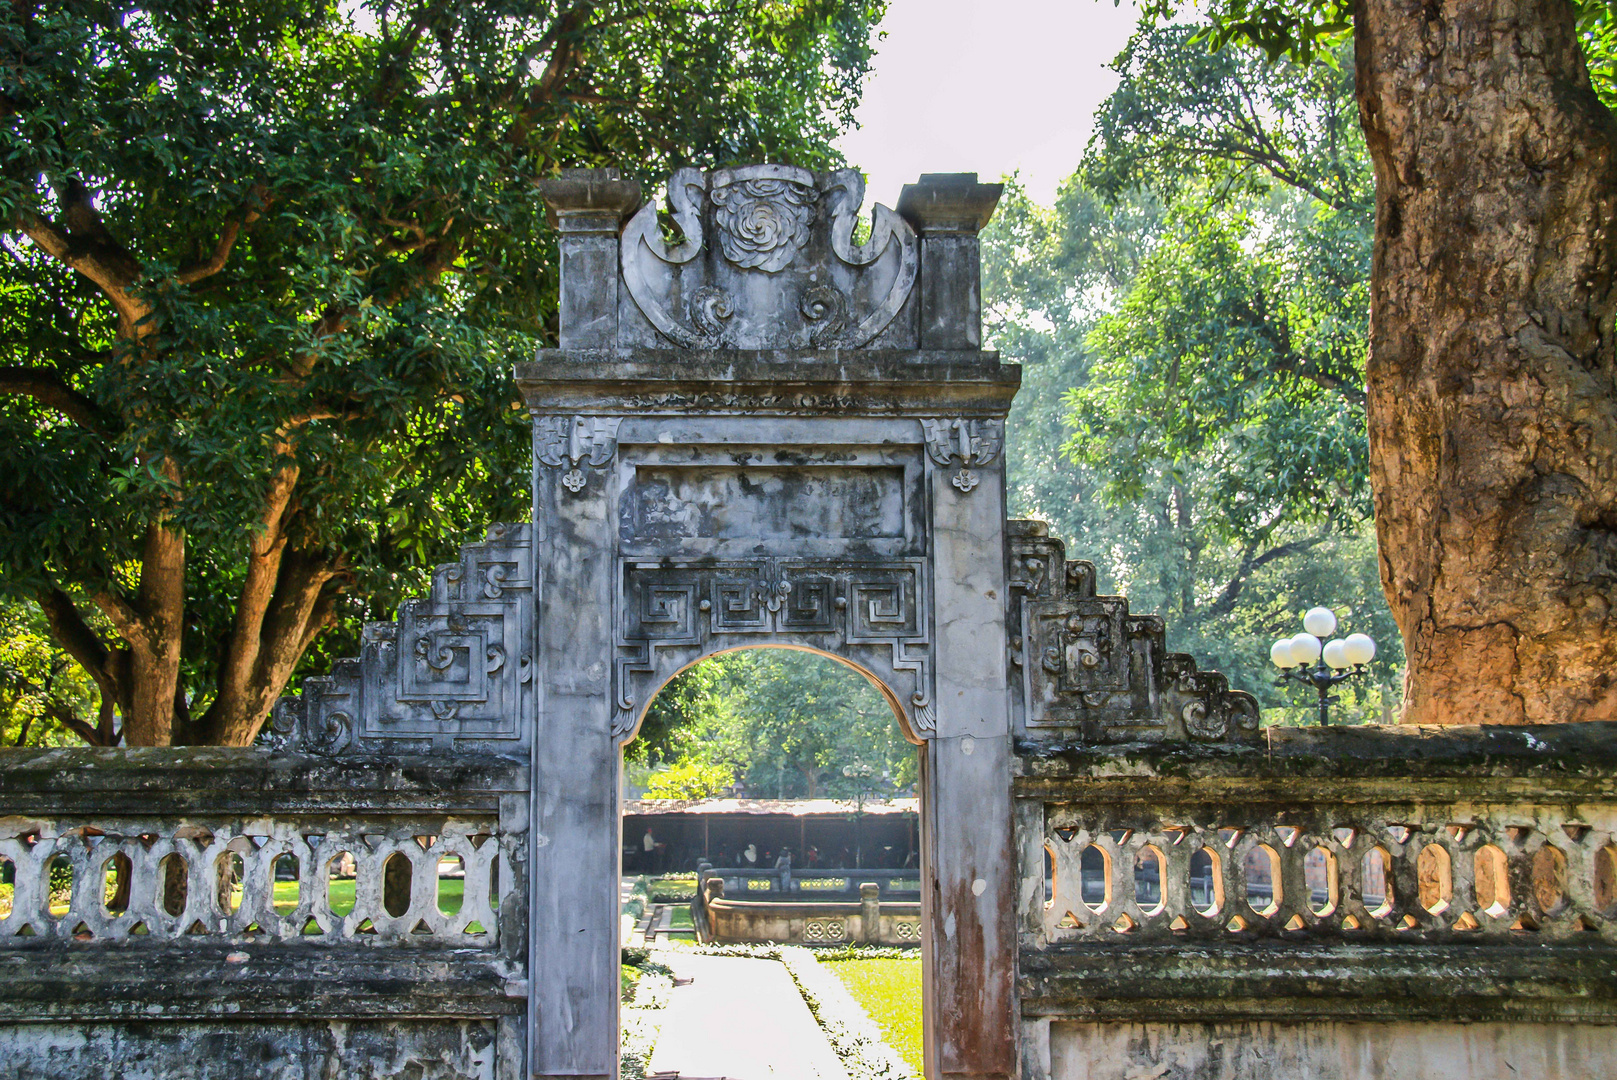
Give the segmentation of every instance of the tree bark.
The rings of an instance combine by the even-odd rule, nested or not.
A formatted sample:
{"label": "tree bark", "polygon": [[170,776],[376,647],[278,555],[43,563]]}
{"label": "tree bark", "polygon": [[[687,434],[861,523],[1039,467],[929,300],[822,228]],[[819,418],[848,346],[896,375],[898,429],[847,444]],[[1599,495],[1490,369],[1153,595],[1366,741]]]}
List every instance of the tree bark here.
{"label": "tree bark", "polygon": [[1407,657],[1405,723],[1529,723],[1617,718],[1617,631],[1610,606],[1617,573],[1617,378],[1613,342],[1613,223],[1617,205],[1617,122],[1592,92],[1567,1],[1358,0],[1355,20],[1359,106],[1378,184],[1370,353],[1367,371],[1370,450],[1383,584],[1404,637]]}

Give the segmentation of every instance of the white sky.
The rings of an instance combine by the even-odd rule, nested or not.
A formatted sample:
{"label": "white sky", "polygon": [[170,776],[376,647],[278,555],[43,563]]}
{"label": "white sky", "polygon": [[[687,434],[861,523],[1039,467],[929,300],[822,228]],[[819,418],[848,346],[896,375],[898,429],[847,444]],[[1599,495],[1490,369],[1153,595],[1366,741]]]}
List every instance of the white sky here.
{"label": "white sky", "polygon": [[890,0],[878,50],[858,114],[861,127],[845,135],[838,144],[851,165],[864,169],[869,179],[867,201],[895,205],[902,184],[914,181],[922,172],[977,172],[986,183],[1018,169],[1031,196],[1040,203],[1051,204],[1057,184],[1075,170],[1090,134],[1092,113],[1115,86],[1116,77],[1104,68],[1124,46],[1136,22],[1132,3],[1115,8],[1110,0]]}

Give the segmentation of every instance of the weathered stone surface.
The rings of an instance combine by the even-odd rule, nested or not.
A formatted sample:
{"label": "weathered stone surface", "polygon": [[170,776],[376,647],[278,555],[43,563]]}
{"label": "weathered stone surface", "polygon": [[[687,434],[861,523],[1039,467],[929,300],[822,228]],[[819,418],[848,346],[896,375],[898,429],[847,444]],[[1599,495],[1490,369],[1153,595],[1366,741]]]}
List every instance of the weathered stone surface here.
{"label": "weathered stone surface", "polygon": [[495,1061],[496,1025],[488,1021],[443,1022],[395,1019],[374,1021],[286,1022],[143,1023],[120,1026],[69,1023],[22,1025],[5,1031],[6,1072],[16,1080],[237,1080],[246,1077],[287,1080],[493,1080],[502,1076]]}
{"label": "weathered stone surface", "polygon": [[[1600,1075],[1617,1050],[1617,908],[1617,724],[1526,728],[1339,728],[1267,731],[1258,745],[1020,743],[1015,786],[1021,868],[1019,984],[1027,1075],[1069,1079],[1098,1067],[1163,1069],[1162,1076],[1249,1078],[1449,1075],[1442,1072],[1392,1072],[1376,1053],[1423,1061],[1428,1045],[1472,1046],[1466,1077],[1514,1077],[1515,1063],[1548,1060],[1546,1075]],[[1471,1045],[1467,1024],[1494,1024],[1491,1039]],[[1222,1038],[1217,1055],[1195,1041]]]}
{"label": "weathered stone surface", "polygon": [[1052,1023],[1047,1041],[1033,1035],[1027,1043],[1045,1048],[1044,1058],[1035,1057],[1023,1074],[1030,1080],[1114,1080],[1119,1077],[1164,1080],[1289,1080],[1305,1077],[1320,1080],[1477,1080],[1482,1077],[1590,1078],[1617,1075],[1617,1045],[1612,1027],[1593,1025],[1513,1023],[1464,1024],[1414,1023],[1393,1019],[1383,1023],[1215,1023],[1181,1022],[1116,1024]]}
{"label": "weathered stone surface", "polygon": [[1260,715],[1256,700],[1245,692],[1229,690],[1223,674],[1199,671],[1190,655],[1166,652],[1164,622],[1156,615],[1131,615],[1126,597],[1096,595],[1093,563],[1066,560],[1063,542],[1049,536],[1042,521],[1009,522],[1011,661],[1013,680],[1020,683],[1016,724],[1019,736],[1056,739],[1077,737],[1087,742],[1124,742],[1138,740],[1241,741],[1255,737]]}
{"label": "weathered stone surface", "polygon": [[[523,1067],[522,994],[526,979],[528,764],[523,758],[467,754],[451,760],[397,754],[320,756],[230,748],[78,749],[12,751],[0,756],[0,856],[14,880],[10,909],[0,919],[0,1054],[11,1075],[70,1078],[90,1076],[313,1076],[518,1077]],[[331,865],[347,853],[356,871],[353,911],[334,914],[326,884]],[[458,858],[464,897],[455,912],[439,910],[438,879],[442,857]],[[284,914],[272,906],[276,863],[297,865],[298,903]],[[47,870],[58,859],[72,869],[67,911],[51,908]],[[409,863],[411,886],[387,901],[384,866],[391,859]],[[163,860],[180,860],[177,890]]]}
{"label": "weathered stone surface", "polygon": [[300,696],[281,699],[271,716],[269,746],[334,754],[381,750],[401,753],[457,749],[493,751],[526,747],[533,707],[532,664],[532,537],[529,525],[491,525],[486,541],[463,548],[459,562],[437,567],[429,597],[405,602],[396,621],[365,624],[360,659],[338,660],[330,676],[305,679]]}

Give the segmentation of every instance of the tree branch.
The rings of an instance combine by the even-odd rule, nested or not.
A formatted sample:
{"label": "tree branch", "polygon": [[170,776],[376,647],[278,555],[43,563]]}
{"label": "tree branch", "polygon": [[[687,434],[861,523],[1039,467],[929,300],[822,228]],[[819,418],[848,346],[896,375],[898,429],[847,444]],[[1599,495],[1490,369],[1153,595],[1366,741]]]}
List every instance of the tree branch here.
{"label": "tree branch", "polygon": [[55,369],[18,366],[0,367],[0,395],[9,395],[30,397],[47,407],[58,411],[82,427],[98,434],[111,434],[116,428],[115,418],[106,412],[90,398],[69,386]]}
{"label": "tree branch", "polygon": [[257,221],[268,204],[267,189],[262,185],[254,185],[250,190],[246,203],[228,218],[220,234],[213,253],[208,259],[197,262],[181,269],[173,276],[180,284],[192,284],[219,272],[226,264],[242,229]]}
{"label": "tree branch", "polygon": [[1329,535],[1324,530],[1313,536],[1283,544],[1269,550],[1260,555],[1255,555],[1257,541],[1252,541],[1244,552],[1240,566],[1214,601],[1203,609],[1203,617],[1208,620],[1222,618],[1230,613],[1253,573],[1272,562],[1309,550],[1326,540]]}
{"label": "tree branch", "polygon": [[111,663],[112,653],[85,620],[72,599],[61,589],[40,590],[36,597],[56,641],[95,682],[105,699],[112,700],[119,695]]}

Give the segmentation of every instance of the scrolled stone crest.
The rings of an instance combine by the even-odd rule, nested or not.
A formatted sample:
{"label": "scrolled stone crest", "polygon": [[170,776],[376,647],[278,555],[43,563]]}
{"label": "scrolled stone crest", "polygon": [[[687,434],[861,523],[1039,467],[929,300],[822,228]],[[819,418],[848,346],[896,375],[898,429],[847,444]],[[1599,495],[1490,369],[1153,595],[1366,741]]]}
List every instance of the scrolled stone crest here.
{"label": "scrolled stone crest", "polygon": [[[864,193],[863,179],[855,169],[819,174],[791,166],[762,165],[708,172],[683,168],[670,179],[665,200],[647,203],[624,228],[620,266],[626,290],[651,330],[677,347],[692,349],[787,349],[856,348],[868,345],[892,325],[910,296],[918,271],[918,244],[908,223],[881,204],[872,209],[870,235],[863,245],[852,242]],[[664,224],[671,223],[678,237],[671,243]]]}
{"label": "scrolled stone crest", "polygon": [[819,197],[812,173],[794,167],[765,165],[743,170],[722,170],[712,174],[710,195],[720,247],[726,259],[738,266],[773,274],[787,267],[808,243]]}

